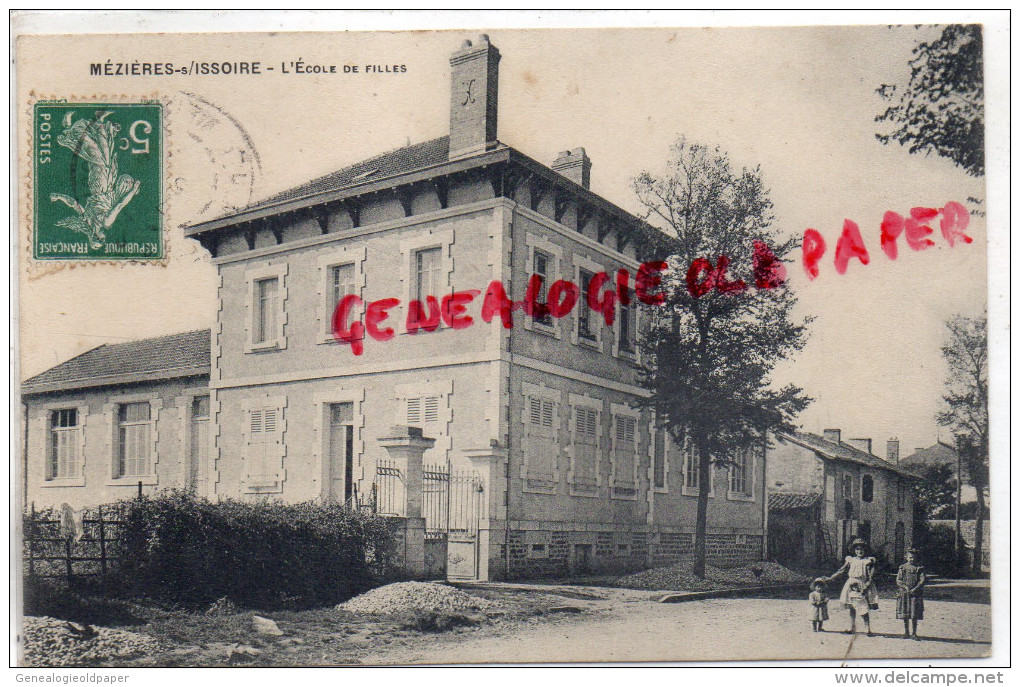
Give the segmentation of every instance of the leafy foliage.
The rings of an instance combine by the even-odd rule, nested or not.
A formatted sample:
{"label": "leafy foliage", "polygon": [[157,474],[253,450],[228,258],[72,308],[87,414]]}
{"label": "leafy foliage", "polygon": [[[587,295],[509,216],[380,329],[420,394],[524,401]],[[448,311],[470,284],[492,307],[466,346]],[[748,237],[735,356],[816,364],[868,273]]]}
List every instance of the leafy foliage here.
{"label": "leafy foliage", "polygon": [[921,472],[921,480],[917,485],[915,493],[915,501],[922,508],[924,519],[942,519],[955,517],[956,481],[955,467],[947,464],[935,464],[925,467]]}
{"label": "leafy foliage", "polygon": [[892,141],[908,146],[911,153],[933,153],[949,159],[972,176],[982,176],[984,171],[983,42],[981,25],[948,25],[936,40],[919,43],[913,51],[914,58],[909,61],[911,72],[909,83],[901,89],[894,85],[882,85],[877,92],[892,103],[875,121],[890,123],[897,127],[890,132],[875,135],[884,145]]}
{"label": "leafy foliage", "polygon": [[213,503],[178,490],[152,497],[121,502],[124,522],[117,545],[121,559],[117,578],[123,594],[161,599],[190,607],[203,607],[224,597],[242,606],[265,608],[293,605],[335,604],[365,590],[387,572],[386,565],[392,542],[387,526],[381,519],[352,512],[336,504],[225,501]]}
{"label": "leafy foliage", "polygon": [[[674,144],[665,171],[657,176],[644,171],[634,182],[635,190],[649,217],[672,237],[667,272],[662,276],[666,303],[653,311],[651,326],[643,339],[643,385],[652,392],[648,403],[679,445],[697,448],[701,457],[698,514],[695,536],[695,575],[703,576],[710,463],[727,464],[738,451],[761,445],[767,431],[792,430],[792,419],[811,401],[793,384],[776,389],[770,376],[776,364],[801,349],[806,342],[808,321],[794,323],[790,316],[797,299],[787,287],[755,289],[751,255],[764,244],[780,261],[796,247],[795,239],[783,239],[773,225],[772,205],[759,168],[733,171],[728,156],[718,148],[691,143],[682,138]],[[726,279],[746,281],[747,289],[723,292],[716,288],[696,297],[687,288],[688,269],[696,259],[706,259],[717,266],[728,258]]]}

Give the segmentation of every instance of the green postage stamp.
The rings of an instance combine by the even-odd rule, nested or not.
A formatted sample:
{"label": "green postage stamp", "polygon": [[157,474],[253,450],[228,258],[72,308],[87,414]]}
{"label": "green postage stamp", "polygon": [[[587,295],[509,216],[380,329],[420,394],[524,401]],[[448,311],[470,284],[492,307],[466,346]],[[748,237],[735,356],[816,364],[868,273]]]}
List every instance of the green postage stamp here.
{"label": "green postage stamp", "polygon": [[48,102],[35,104],[33,113],[34,165],[34,211],[33,256],[39,260],[158,260],[164,257],[165,245],[163,229],[163,105],[158,102],[132,103]]}

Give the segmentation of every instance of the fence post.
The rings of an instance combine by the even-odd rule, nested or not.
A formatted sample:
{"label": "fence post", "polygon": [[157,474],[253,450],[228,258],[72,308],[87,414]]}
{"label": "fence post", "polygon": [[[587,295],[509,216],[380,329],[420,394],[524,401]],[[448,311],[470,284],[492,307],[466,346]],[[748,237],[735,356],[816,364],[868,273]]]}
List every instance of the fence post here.
{"label": "fence post", "polygon": [[405,517],[405,559],[403,563],[406,570],[412,577],[420,577],[425,575],[425,520],[422,513],[423,501],[423,467],[422,460],[424,452],[435,445],[435,439],[424,437],[421,428],[401,425],[394,425],[386,435],[377,439],[381,447],[387,450],[391,459],[399,466],[404,477],[405,501],[403,512]]}
{"label": "fence post", "polygon": [[137,497],[140,501],[143,497],[143,484],[142,480],[138,480],[138,493]]}

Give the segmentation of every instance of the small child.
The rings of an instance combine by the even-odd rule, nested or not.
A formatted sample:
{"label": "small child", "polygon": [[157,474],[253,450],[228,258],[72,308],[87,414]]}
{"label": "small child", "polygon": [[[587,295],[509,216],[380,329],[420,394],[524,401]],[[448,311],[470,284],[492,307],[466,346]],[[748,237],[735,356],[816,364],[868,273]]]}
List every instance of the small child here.
{"label": "small child", "polygon": [[812,623],[813,631],[818,632],[823,631],[823,622],[828,620],[828,598],[825,594],[825,585],[827,578],[815,578],[812,584],[812,591],[809,595],[809,600],[812,607]]}
{"label": "small child", "polygon": [[923,588],[926,581],[925,572],[923,566],[916,565],[917,549],[908,549],[905,554],[906,561],[898,570],[896,581],[898,589],[897,609],[896,616],[904,622],[904,638],[909,638],[911,634],[911,624],[914,639],[918,639],[917,632],[917,622],[923,618],[924,610]]}
{"label": "small child", "polygon": [[847,602],[851,612],[851,625],[849,633],[854,634],[856,631],[856,620],[855,615],[860,616],[864,622],[869,635],[871,634],[870,627],[870,603],[863,590],[862,584],[857,580],[850,580],[847,595]]}

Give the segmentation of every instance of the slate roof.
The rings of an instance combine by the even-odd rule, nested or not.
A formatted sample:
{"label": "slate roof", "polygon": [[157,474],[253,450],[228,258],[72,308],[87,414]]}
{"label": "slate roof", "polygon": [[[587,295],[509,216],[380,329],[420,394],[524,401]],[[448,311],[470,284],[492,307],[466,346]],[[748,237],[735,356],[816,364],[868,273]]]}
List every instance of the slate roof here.
{"label": "slate roof", "polygon": [[277,194],[248,206],[247,210],[256,209],[286,201],[337,190],[360,183],[380,180],[449,161],[449,135],[392,150],[359,162]]}
{"label": "slate roof", "polygon": [[873,468],[888,470],[904,476],[917,479],[919,475],[901,465],[896,465],[874,455],[842,442],[837,444],[812,433],[799,431],[791,434],[781,433],[781,437],[790,440],[815,452],[826,459],[835,460],[842,460]]}
{"label": "slate roof", "polygon": [[770,492],[768,496],[768,505],[769,511],[782,511],[813,507],[817,505],[821,498],[821,494],[788,492]]}
{"label": "slate roof", "polygon": [[105,344],[74,357],[27,380],[22,385],[22,392],[26,395],[73,389],[192,376],[209,375],[211,330],[205,329],[115,344]]}

